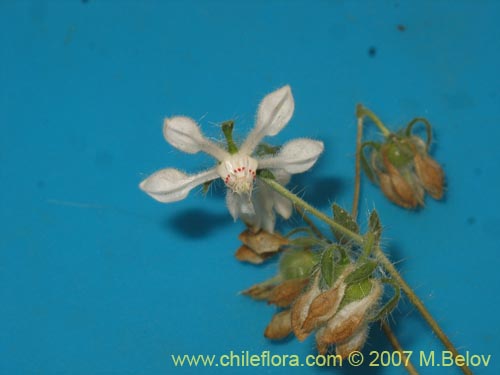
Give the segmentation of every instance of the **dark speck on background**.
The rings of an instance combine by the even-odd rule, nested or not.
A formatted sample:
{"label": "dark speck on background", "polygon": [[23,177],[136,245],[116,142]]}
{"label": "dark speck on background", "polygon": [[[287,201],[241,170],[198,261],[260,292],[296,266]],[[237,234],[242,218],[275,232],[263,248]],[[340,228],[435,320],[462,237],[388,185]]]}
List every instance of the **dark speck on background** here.
{"label": "dark speck on background", "polygon": [[401,32],[407,31],[406,30],[406,26],[402,24],[398,24],[400,25],[397,25],[397,30]]}
{"label": "dark speck on background", "polygon": [[467,223],[468,225],[472,225],[476,223],[476,218],[471,216],[472,217],[468,217],[467,219]]}
{"label": "dark speck on background", "polygon": [[374,58],[377,52],[377,49],[373,46],[368,49],[368,55],[373,58],[373,56]]}
{"label": "dark speck on background", "polygon": [[45,182],[42,180],[38,180],[36,184],[37,188],[42,189],[45,187]]}
{"label": "dark speck on background", "polygon": [[82,4],[87,4],[89,1],[90,0],[81,0]]}

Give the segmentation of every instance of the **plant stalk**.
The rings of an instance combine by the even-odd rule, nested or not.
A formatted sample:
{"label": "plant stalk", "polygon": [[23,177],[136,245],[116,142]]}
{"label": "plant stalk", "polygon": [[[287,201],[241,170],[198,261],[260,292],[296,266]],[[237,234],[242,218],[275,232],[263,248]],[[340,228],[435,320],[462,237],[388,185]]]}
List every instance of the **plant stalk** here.
{"label": "plant stalk", "polygon": [[[457,350],[418,297],[400,275],[391,262],[383,252],[378,245],[374,249],[375,257],[398,284],[408,297],[410,301],[417,309],[433,331],[438,337],[447,349],[452,352],[454,358],[459,355]],[[328,225],[344,235],[348,237],[361,246],[364,244],[364,237],[348,229],[336,222],[330,217],[315,208],[290,191],[273,179],[260,177],[261,180],[280,194],[291,201],[297,206],[303,209],[324,222]],[[467,375],[472,375],[471,370],[465,365],[460,367],[463,373]]]}

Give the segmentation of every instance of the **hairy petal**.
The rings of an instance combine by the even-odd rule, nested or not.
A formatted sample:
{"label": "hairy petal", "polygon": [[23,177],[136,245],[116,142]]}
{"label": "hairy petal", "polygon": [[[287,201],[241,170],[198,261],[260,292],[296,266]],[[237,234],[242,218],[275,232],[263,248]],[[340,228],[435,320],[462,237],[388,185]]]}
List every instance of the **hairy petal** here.
{"label": "hairy petal", "polygon": [[[277,213],[285,219],[289,219],[292,214],[293,208],[292,202],[288,199],[284,197],[280,194],[274,191],[273,192],[274,208]],[[283,186],[287,184],[291,180],[291,175],[283,170],[274,170],[273,173],[277,181]],[[265,187],[271,190],[267,185]]]}
{"label": "hairy petal", "polygon": [[197,186],[213,179],[218,178],[218,175],[214,168],[195,175],[187,175],[176,169],[172,168],[168,168],[156,172],[140,183],[140,188],[152,197],[157,200],[164,203],[174,202],[184,199],[188,194],[190,190]]}
{"label": "hairy petal", "polygon": [[265,136],[273,136],[283,129],[290,120],[294,111],[294,101],[290,86],[287,85],[267,95],[262,101],[259,106],[256,122],[255,126],[244,143],[241,147],[241,152],[249,155],[253,152],[255,148]]}
{"label": "hairy petal", "polygon": [[292,174],[305,172],[314,165],[322,152],[323,152],[324,146],[322,142],[304,138],[300,138],[289,142],[285,144],[277,156],[259,160],[259,168],[278,169],[282,169],[288,173]]}
{"label": "hairy petal", "polygon": [[227,152],[206,138],[202,133],[195,121],[190,118],[181,116],[167,118],[164,121],[163,134],[168,143],[180,150],[192,154],[202,151],[221,161],[230,156]]}
{"label": "hairy petal", "polygon": [[239,216],[241,219],[249,224],[253,224],[255,216],[255,212],[253,204],[248,194],[242,194],[242,195],[235,193],[228,188],[226,195],[226,203],[229,211],[234,220],[237,220]]}

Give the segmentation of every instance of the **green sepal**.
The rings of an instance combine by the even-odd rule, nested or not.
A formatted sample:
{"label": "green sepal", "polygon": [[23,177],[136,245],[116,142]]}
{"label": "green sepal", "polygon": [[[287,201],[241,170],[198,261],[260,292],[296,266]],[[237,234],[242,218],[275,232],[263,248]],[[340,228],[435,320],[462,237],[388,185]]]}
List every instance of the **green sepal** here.
{"label": "green sepal", "polygon": [[382,146],[381,152],[385,155],[390,163],[391,164],[398,169],[406,166],[412,162],[414,157],[414,153],[411,147],[405,142],[401,142],[401,140],[395,136],[391,136],[390,140]]}
{"label": "green sepal", "polygon": [[202,187],[202,191],[203,195],[206,195],[208,192],[211,185],[215,180],[216,179],[208,181],[207,181],[203,183]]}
{"label": "green sepal", "polygon": [[256,156],[260,157],[267,156],[273,156],[277,154],[280,150],[282,146],[273,146],[266,143],[261,143],[257,145],[255,152],[254,152]]}
{"label": "green sepal", "polygon": [[312,269],[317,262],[317,260],[312,252],[307,250],[289,250],[284,253],[280,261],[280,273],[284,279],[292,279],[308,277]]}
{"label": "green sepal", "polygon": [[333,249],[334,248],[330,247],[323,252],[320,265],[321,270],[321,274],[326,285],[331,287],[333,283],[334,271],[334,258]]}
{"label": "green sepal", "polygon": [[275,180],[275,176],[274,175],[270,170],[266,169],[262,169],[257,171],[257,176],[264,178],[271,179],[271,180]]}
{"label": "green sepal", "polygon": [[399,285],[393,280],[389,278],[382,278],[381,280],[384,284],[388,284],[392,286],[394,290],[394,294],[391,298],[374,316],[370,321],[371,322],[377,321],[385,318],[397,305],[399,301],[401,293]]}
{"label": "green sepal", "polygon": [[323,240],[312,237],[304,236],[302,237],[298,237],[291,240],[290,240],[288,245],[296,247],[309,248],[317,245],[323,243]]}
{"label": "green sepal", "polygon": [[372,281],[370,279],[366,279],[358,283],[352,284],[347,286],[345,290],[344,296],[340,305],[338,311],[346,305],[352,302],[361,300],[367,296],[371,291],[373,287]]}
{"label": "green sepal", "polygon": [[[359,234],[359,227],[358,225],[350,213],[335,203],[332,206],[334,221],[344,227],[351,231]],[[351,241],[343,234],[339,231],[332,227],[332,231],[339,243],[344,244]]]}
{"label": "green sepal", "polygon": [[226,121],[221,124],[222,130],[223,133],[226,139],[227,147],[228,152],[231,154],[235,154],[238,152],[238,148],[234,142],[232,134],[233,132],[234,125],[234,121],[233,120],[230,120]]}
{"label": "green sepal", "polygon": [[308,227],[297,227],[288,232],[284,237],[289,238],[295,234],[304,232],[308,234],[312,237],[316,236],[315,235],[313,231]]}
{"label": "green sepal", "polygon": [[364,148],[369,146],[373,148],[378,151],[381,147],[380,143],[369,141],[368,142],[364,142],[361,146],[360,151],[360,160],[361,166],[364,172],[367,176],[371,182],[376,183],[376,177],[374,172],[368,161],[364,152]]}
{"label": "green sepal", "polygon": [[372,274],[378,265],[378,263],[374,261],[368,260],[362,264],[358,267],[351,273],[345,278],[345,284],[353,284],[361,282],[369,278]]}
{"label": "green sepal", "polygon": [[428,120],[424,118],[414,118],[407,126],[405,132],[406,136],[409,137],[412,135],[412,130],[414,125],[420,122],[421,122],[425,125],[426,129],[426,133],[427,137],[426,142],[426,150],[427,152],[429,148],[432,141],[432,127]]}

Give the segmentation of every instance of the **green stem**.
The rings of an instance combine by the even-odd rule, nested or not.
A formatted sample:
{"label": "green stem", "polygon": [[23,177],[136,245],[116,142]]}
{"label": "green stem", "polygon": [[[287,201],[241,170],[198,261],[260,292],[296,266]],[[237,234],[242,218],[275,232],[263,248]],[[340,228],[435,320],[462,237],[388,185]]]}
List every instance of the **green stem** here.
{"label": "green stem", "polygon": [[356,117],[359,119],[364,117],[365,116],[369,117],[375,124],[379,129],[385,137],[388,137],[391,133],[385,126],[379,118],[372,111],[360,104],[358,104],[356,108]]}
{"label": "green stem", "polygon": [[[401,276],[392,263],[383,252],[379,246],[375,246],[374,251],[375,257],[398,284],[429,325],[432,330],[438,337],[447,349],[453,353],[453,358],[457,357],[459,353],[419,298]],[[349,237],[355,242],[362,246],[365,240],[362,236],[348,229],[334,221],[333,219],[315,208],[290,191],[273,179],[265,178],[260,177],[261,180],[280,194],[291,201],[297,206],[307,211],[333,228],[345,235]],[[461,368],[462,372],[467,375],[472,375],[471,371],[465,364]]]}

